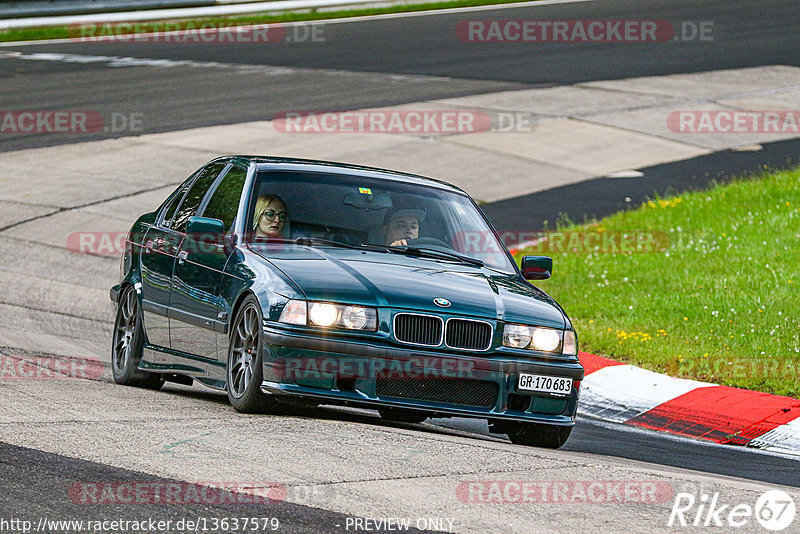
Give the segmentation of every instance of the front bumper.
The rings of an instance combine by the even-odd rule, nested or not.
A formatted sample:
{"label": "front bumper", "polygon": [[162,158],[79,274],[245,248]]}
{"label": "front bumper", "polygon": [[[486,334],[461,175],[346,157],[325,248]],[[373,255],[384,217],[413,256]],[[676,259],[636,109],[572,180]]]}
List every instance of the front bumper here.
{"label": "front bumper", "polygon": [[[580,383],[584,375],[583,366],[576,360],[522,358],[499,352],[473,353],[458,353],[421,350],[367,342],[329,339],[266,328],[263,335],[262,358],[264,380],[261,388],[265,393],[375,409],[394,408],[424,412],[434,416],[456,416],[536,422],[562,426],[574,425]],[[516,389],[519,372],[573,378],[572,392],[566,395],[527,392]]]}

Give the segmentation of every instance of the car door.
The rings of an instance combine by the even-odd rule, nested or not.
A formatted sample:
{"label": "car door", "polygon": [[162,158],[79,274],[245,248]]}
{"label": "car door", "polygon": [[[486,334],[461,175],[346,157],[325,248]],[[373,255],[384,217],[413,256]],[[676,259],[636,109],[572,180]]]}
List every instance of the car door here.
{"label": "car door", "polygon": [[224,332],[226,317],[220,315],[224,308],[220,294],[223,272],[231,248],[225,245],[234,223],[247,173],[247,169],[233,164],[213,187],[197,212],[198,216],[221,220],[226,231],[224,236],[195,236],[188,234],[180,249],[173,276],[171,295],[171,317],[175,319],[170,321],[172,349],[207,359],[209,364],[216,363],[224,366],[224,362],[217,362],[216,334]]}
{"label": "car door", "polygon": [[186,222],[196,211],[208,190],[227,164],[220,163],[207,166],[195,173],[194,179],[188,182],[183,193],[174,205],[174,209],[170,206],[160,222],[150,229],[145,237],[141,259],[142,273],[142,294],[145,328],[149,344],[171,349],[170,328],[171,286],[175,263],[182,243],[185,237]]}
{"label": "car door", "polygon": [[170,348],[168,311],[170,299],[171,279],[175,260],[183,235],[173,231],[169,226],[178,207],[200,171],[196,171],[168,200],[164,209],[160,212],[155,224],[146,233],[140,258],[143,323],[147,341],[151,345]]}

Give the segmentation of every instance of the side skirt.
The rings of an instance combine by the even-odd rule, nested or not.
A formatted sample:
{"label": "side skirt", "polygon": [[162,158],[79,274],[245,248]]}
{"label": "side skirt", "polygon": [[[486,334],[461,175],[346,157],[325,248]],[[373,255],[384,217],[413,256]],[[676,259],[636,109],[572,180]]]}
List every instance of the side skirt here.
{"label": "side skirt", "polygon": [[185,353],[151,345],[144,345],[143,354],[138,369],[146,371],[156,373],[181,375],[192,378],[205,385],[214,389],[225,390],[225,380],[218,377],[225,376],[225,363]]}

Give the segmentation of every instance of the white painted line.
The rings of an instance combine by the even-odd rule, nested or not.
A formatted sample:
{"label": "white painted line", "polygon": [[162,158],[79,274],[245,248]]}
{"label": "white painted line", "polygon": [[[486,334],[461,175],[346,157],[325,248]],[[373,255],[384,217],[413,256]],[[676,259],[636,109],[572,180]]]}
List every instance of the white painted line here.
{"label": "white painted line", "polygon": [[582,411],[603,419],[621,423],[639,415],[661,404],[700,387],[711,387],[716,385],[697,381],[676,378],[628,365],[615,365],[606,367],[588,375],[581,384],[579,401]]}
{"label": "white painted line", "polygon": [[751,145],[746,145],[734,147],[730,150],[738,152],[755,152],[763,150],[763,146],[759,144],[749,144]]}
{"label": "white painted line", "polygon": [[624,170],[611,173],[604,176],[606,178],[640,178],[644,176],[643,172],[636,170],[628,169],[630,170]]}
{"label": "white painted line", "polygon": [[[284,75],[294,73],[311,72],[331,76],[367,78],[373,76],[386,76],[386,73],[354,71],[331,69],[293,67],[253,64],[227,63],[219,62],[131,57],[125,56],[112,56],[57,53],[38,53],[26,54],[11,52],[2,52],[15,59],[30,61],[47,61],[84,64],[106,64],[110,68],[131,67],[152,67],[159,68],[186,67],[207,69],[211,68],[232,70],[269,75]],[[402,79],[409,82],[429,83],[433,82],[452,83],[452,78],[427,75],[392,75],[397,79]]]}

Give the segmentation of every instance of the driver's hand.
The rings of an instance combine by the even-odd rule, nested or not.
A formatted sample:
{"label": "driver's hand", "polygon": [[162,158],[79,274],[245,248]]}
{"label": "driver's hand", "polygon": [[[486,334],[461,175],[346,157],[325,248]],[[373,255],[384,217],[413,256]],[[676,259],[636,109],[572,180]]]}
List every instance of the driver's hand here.
{"label": "driver's hand", "polygon": [[407,241],[404,239],[400,240],[398,240],[391,243],[390,246],[408,246]]}

